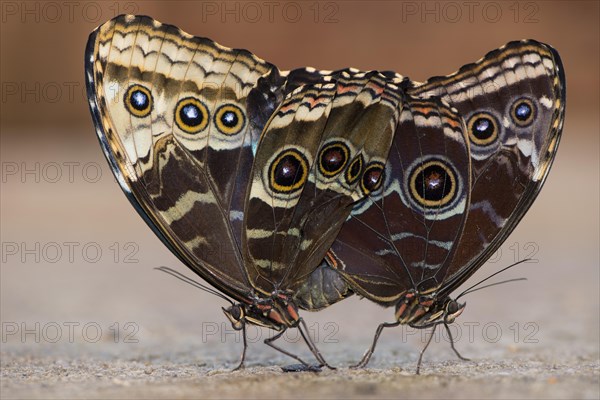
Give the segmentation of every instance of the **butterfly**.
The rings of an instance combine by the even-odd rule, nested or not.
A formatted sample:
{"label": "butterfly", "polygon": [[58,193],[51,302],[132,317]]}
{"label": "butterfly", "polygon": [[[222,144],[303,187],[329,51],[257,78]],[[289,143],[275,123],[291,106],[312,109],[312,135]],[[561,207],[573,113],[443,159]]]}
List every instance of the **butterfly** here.
{"label": "butterfly", "polygon": [[[395,306],[395,322],[379,324],[371,346],[356,367],[367,366],[383,328],[405,324],[420,329],[444,325],[451,339],[449,326],[463,311],[466,304],[457,302],[470,288],[454,299],[449,296],[474,273],[499,247],[513,230],[529,208],[541,189],[555,157],[562,130],[565,110],[565,77],[559,54],[549,46],[530,39],[510,43],[489,53],[476,63],[466,65],[452,75],[432,78],[423,83],[402,80],[406,97],[379,189],[357,204],[349,219],[344,225],[325,260],[298,291],[302,296],[301,306],[308,308],[324,308],[355,292],[385,307]],[[419,357],[417,372],[428,342]]]}
{"label": "butterfly", "polygon": [[216,289],[207,288],[193,280],[187,281],[229,301],[230,307],[222,309],[234,328],[243,331],[244,346],[239,367],[243,367],[247,348],[245,330],[248,323],[269,328],[279,332],[263,342],[308,366],[303,360],[272,343],[288,329],[297,327],[320,365],[328,365],[306,333],[307,328],[299,313],[295,293],[322,261],[354,204],[376,189],[392,141],[403,93],[395,80],[375,71],[363,72],[352,69],[322,73],[309,68],[286,72],[244,50],[226,48],[208,39],[192,36],[177,28],[142,16],[123,15],[106,22],[90,34],[84,58],[89,104],[99,141],[117,181],[136,210],[160,239],[187,266]]}

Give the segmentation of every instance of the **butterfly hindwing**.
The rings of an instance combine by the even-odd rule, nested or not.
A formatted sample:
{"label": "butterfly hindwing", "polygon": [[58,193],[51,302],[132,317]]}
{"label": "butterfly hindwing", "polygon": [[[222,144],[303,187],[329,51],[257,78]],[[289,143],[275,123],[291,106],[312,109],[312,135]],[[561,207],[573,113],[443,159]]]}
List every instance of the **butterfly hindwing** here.
{"label": "butterfly hindwing", "polygon": [[365,196],[365,177],[371,177],[377,183],[376,168],[387,155],[397,117],[398,87],[389,84],[377,71],[367,73],[341,74],[333,79],[318,80],[296,87],[286,98],[266,126],[257,151],[246,213],[246,239],[248,263],[255,266],[255,282],[262,282],[256,285],[270,291],[279,286],[295,288],[318,265],[350,211],[353,202]]}
{"label": "butterfly hindwing", "polygon": [[357,205],[332,246],[332,251],[337,258],[337,269],[348,281],[353,289],[363,296],[383,304],[392,304],[408,290],[426,285],[439,286],[432,282],[437,272],[448,267],[464,225],[466,208],[469,202],[470,174],[469,149],[462,119],[446,104],[435,98],[426,100],[407,98],[400,117],[385,170],[385,180],[381,189]]}
{"label": "butterfly hindwing", "polygon": [[549,46],[530,40],[510,43],[488,54],[477,63],[464,66],[457,73],[444,77],[433,78],[409,90],[410,95],[424,97],[439,96],[456,108],[465,120],[471,148],[473,181],[470,206],[468,212],[467,223],[452,264],[446,273],[454,282],[445,286],[450,291],[467,278],[500,246],[526,212],[539,192],[552,164],[559,141],[563,123],[565,102],[565,80],[559,55]]}

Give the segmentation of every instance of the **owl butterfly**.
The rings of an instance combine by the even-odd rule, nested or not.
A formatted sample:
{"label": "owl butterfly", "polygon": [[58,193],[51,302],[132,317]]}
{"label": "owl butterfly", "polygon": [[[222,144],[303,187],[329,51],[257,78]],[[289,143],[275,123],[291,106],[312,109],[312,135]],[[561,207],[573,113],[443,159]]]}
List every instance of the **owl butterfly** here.
{"label": "owl butterfly", "polygon": [[[565,106],[565,78],[559,56],[551,47],[531,40],[508,44],[449,76],[432,78],[425,82],[401,85],[413,101],[403,107],[380,188],[356,206],[333,244],[328,258],[298,292],[304,301],[299,304],[308,308],[322,308],[348,295],[348,289],[381,305],[395,307],[395,322],[380,324],[371,347],[357,366],[366,366],[383,328],[406,324],[417,329],[444,325],[451,339],[448,324],[464,311],[465,304],[450,298],[450,294],[469,278],[498,248],[512,231],[529,208],[543,185],[555,156],[562,130]],[[425,346],[419,358],[417,374],[419,370]]]}
{"label": "owl butterfly", "polygon": [[288,328],[297,327],[320,365],[327,364],[308,336],[293,295],[323,259],[356,201],[361,200],[378,185],[377,173],[387,157],[395,129],[402,92],[393,79],[376,72],[360,72],[352,69],[325,74],[311,69],[283,72],[245,50],[225,48],[210,40],[191,36],[174,27],[141,16],[119,16],[98,27],[90,36],[85,55],[88,98],[98,137],[110,166],[126,196],[154,232],[183,263],[218,290],[205,289],[229,301],[231,306],[223,310],[235,329],[243,330],[244,344],[240,367],[245,363],[247,322],[280,331],[265,343],[307,365],[303,360],[273,344]]}

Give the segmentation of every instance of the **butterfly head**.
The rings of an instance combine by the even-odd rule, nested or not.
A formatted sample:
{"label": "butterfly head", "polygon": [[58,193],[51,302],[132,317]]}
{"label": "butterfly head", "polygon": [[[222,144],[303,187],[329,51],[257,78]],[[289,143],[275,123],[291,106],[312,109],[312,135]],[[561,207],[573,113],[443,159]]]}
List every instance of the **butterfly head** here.
{"label": "butterfly head", "polygon": [[454,322],[457,317],[462,313],[467,303],[460,303],[454,299],[446,298],[444,307],[443,320],[446,323],[450,323]]}
{"label": "butterfly head", "polygon": [[239,304],[234,304],[227,308],[222,308],[223,312],[231,323],[234,330],[240,330],[243,328],[245,321],[245,309],[243,305]]}
{"label": "butterfly head", "polygon": [[438,297],[436,291],[425,295],[415,291],[411,291],[405,295],[396,307],[396,317],[399,322],[418,328],[424,328],[429,327],[438,323],[452,323],[464,310],[466,303],[460,303],[456,300],[449,297]]}

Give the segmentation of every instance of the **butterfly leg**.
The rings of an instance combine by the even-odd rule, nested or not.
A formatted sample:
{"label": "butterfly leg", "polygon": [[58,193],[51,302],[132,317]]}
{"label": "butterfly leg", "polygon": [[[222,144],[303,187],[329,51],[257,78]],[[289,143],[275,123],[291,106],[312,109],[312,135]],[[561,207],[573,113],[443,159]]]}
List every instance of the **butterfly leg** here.
{"label": "butterfly leg", "polygon": [[378,327],[371,346],[365,353],[362,358],[360,362],[355,365],[351,366],[351,368],[364,368],[369,362],[371,357],[374,352],[376,345],[381,334],[383,329],[389,327],[394,327],[398,326],[401,322],[395,322],[393,323],[381,323]]}
{"label": "butterfly leg", "polygon": [[470,361],[471,360],[467,358],[462,356],[455,347],[454,340],[452,336],[451,332],[447,323],[444,323],[444,325],[449,337],[452,350],[453,350],[459,359],[466,361]]}
{"label": "butterfly leg", "polygon": [[429,338],[426,344],[419,354],[419,356],[417,364],[416,374],[419,375],[420,373],[420,369],[422,362],[423,355],[430,344],[433,338],[435,332],[437,328],[438,324],[434,324]]}
{"label": "butterfly leg", "polygon": [[246,353],[248,345],[247,344],[246,330],[246,326],[245,322],[242,322],[242,329],[243,345],[243,349],[239,365],[234,369],[232,370],[235,371],[243,369],[244,369],[245,365],[244,366],[245,361]]}
{"label": "butterfly leg", "polygon": [[[299,318],[301,326],[299,324],[298,328],[305,342],[317,360],[321,365],[319,366],[325,366],[330,369],[335,370],[336,368],[331,366],[327,363],[314,343],[310,337],[306,323],[303,318]],[[305,335],[304,331],[307,332]]]}
{"label": "butterfly leg", "polygon": [[279,347],[273,343],[275,341],[281,337],[286,330],[287,329],[284,329],[274,336],[270,338],[265,339],[264,342],[265,344],[286,355],[298,361],[304,366],[310,369],[311,365],[307,363],[297,356]]}

